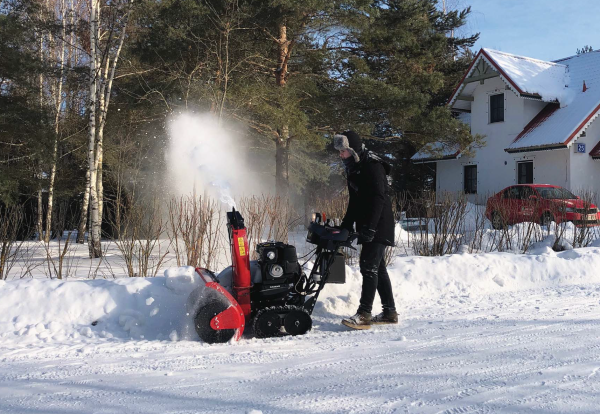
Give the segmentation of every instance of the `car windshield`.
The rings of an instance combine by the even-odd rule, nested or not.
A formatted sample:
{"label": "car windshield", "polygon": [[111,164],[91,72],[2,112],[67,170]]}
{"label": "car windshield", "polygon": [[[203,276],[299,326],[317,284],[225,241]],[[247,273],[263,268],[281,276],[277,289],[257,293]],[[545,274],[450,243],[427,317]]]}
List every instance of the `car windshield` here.
{"label": "car windshield", "polygon": [[549,187],[544,188],[536,188],[540,194],[542,198],[549,199],[576,199],[577,197],[573,194],[567,190],[563,188]]}

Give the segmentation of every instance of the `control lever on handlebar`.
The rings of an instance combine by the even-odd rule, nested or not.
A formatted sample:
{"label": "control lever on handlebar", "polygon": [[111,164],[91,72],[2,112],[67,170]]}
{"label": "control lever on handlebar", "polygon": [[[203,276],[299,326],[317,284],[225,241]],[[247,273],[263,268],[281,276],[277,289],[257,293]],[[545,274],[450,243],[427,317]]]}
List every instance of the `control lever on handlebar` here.
{"label": "control lever on handlebar", "polygon": [[347,247],[351,249],[356,250],[356,248],[352,246],[352,242],[358,238],[358,233],[354,232],[350,233],[346,241],[340,244],[340,247]]}

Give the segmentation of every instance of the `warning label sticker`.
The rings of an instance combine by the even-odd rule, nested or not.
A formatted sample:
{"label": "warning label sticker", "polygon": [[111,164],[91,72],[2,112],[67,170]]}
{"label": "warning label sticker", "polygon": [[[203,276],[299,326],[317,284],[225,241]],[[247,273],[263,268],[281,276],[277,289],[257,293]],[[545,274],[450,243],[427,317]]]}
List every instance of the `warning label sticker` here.
{"label": "warning label sticker", "polygon": [[243,237],[239,237],[238,239],[238,243],[240,256],[245,256],[246,254],[245,246]]}

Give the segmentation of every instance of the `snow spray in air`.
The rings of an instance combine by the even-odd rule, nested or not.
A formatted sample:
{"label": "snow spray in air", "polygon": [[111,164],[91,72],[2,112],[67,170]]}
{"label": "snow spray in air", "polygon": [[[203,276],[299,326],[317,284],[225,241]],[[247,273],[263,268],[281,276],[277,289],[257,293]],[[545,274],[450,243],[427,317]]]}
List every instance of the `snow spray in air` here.
{"label": "snow spray in air", "polygon": [[179,194],[185,195],[206,193],[220,200],[226,208],[235,207],[234,195],[248,194],[250,180],[244,154],[241,148],[239,139],[220,125],[217,118],[210,114],[180,114],[172,118],[169,123],[169,143],[166,155],[169,174],[168,186]]}

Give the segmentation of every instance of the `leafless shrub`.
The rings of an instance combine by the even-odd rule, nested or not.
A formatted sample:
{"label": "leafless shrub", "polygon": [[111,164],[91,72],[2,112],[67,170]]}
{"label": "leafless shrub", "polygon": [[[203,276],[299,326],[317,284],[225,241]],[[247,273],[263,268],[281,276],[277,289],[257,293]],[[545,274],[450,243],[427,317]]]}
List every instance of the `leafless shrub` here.
{"label": "leafless shrub", "polygon": [[252,252],[252,258],[256,260],[256,254],[255,249],[256,245],[264,240],[271,240],[288,242],[288,238],[289,230],[301,222],[302,218],[295,212],[292,206],[288,201],[276,196],[263,195],[259,196],[242,197],[238,202],[241,215],[244,217],[248,237],[249,247]]}
{"label": "leafless shrub", "polygon": [[108,259],[107,253],[111,243],[102,243],[102,255],[98,258],[90,258],[89,261],[90,264],[88,272],[88,278],[95,279],[100,275],[104,278],[112,277],[113,279],[116,277],[109,260]]}
{"label": "leafless shrub", "polygon": [[14,205],[14,206],[0,207],[0,280],[6,280],[9,274],[21,256],[21,251],[24,241],[18,240],[19,230],[24,221],[23,207]]}
{"label": "leafless shrub", "polygon": [[30,241],[28,242],[24,242],[21,246],[19,253],[18,261],[20,265],[20,271],[19,278],[33,277],[33,272],[38,268],[44,265],[45,260],[40,260],[36,257],[39,255],[39,252],[42,248],[43,242],[34,241]]}
{"label": "leafless shrub", "polygon": [[[66,223],[67,210],[64,203],[59,203],[53,222],[53,231],[57,236],[55,241],[51,241],[49,236],[43,243],[46,255],[46,276],[51,279],[55,278],[60,279],[67,277],[72,273],[75,256],[75,250],[73,247],[71,238],[73,230],[65,231]],[[66,231],[66,238],[62,239]]]}
{"label": "leafless shrub", "polygon": [[[408,198],[407,194],[403,192],[404,193],[392,194],[391,199],[392,212],[394,220],[394,226],[399,225],[402,217],[402,213],[407,205],[408,203]],[[388,246],[385,251],[384,255],[384,259],[386,267],[392,264],[396,258],[402,250],[406,251],[401,240],[397,240],[394,236],[395,241],[394,246]]]}
{"label": "leafless shrub", "polygon": [[129,277],[142,277],[155,276],[169,251],[169,248],[163,249],[160,238],[166,230],[166,224],[160,202],[157,197],[149,200],[143,200],[134,205],[120,218],[121,224],[119,235],[115,242],[125,265],[126,271]]}
{"label": "leafless shrub", "polygon": [[488,220],[485,214],[486,210],[485,206],[475,205],[473,211],[469,212],[472,214],[473,220],[472,226],[465,228],[466,233],[465,242],[468,242],[468,252],[471,253],[486,251],[487,247],[484,243],[487,227]]}
{"label": "leafless shrub", "polygon": [[261,242],[262,236],[265,232],[265,229],[267,225],[267,211],[265,207],[265,197],[250,196],[241,198],[238,203],[241,214],[244,218],[244,222],[246,227],[249,248],[251,251],[251,258],[255,261],[257,258],[256,250],[255,248],[256,244]]}
{"label": "leafless shrub", "polygon": [[318,198],[315,202],[315,211],[320,212],[326,213],[326,216],[333,219],[337,219],[341,220],[345,215],[348,204],[348,194],[347,189],[343,191],[332,195],[332,197],[326,198]]}
{"label": "leafless shrub", "polygon": [[512,250],[512,239],[509,225],[510,221],[510,209],[503,200],[493,199],[489,203],[489,208],[491,224],[492,228],[497,231],[492,233],[487,245],[489,251],[499,251],[499,252]]}
{"label": "leafless shrub", "polygon": [[597,233],[595,225],[597,224],[597,208],[593,208],[591,207],[595,202],[597,198],[595,192],[589,189],[585,189],[578,192],[583,203],[583,213],[581,223],[576,223],[577,225],[574,230],[573,234],[572,245],[574,248],[579,247],[586,247],[590,245],[593,240],[597,237]]}
{"label": "leafless shrub", "polygon": [[518,217],[519,225],[514,227],[515,229],[512,239],[515,245],[514,248],[522,253],[526,253],[530,248],[533,243],[541,241],[543,238],[543,234],[541,230],[539,219],[537,217],[537,213],[540,209],[541,201],[536,197],[526,197],[518,201],[519,205],[513,208],[513,214],[519,214],[521,217]]}
{"label": "leafless shrub", "polygon": [[565,217],[567,205],[563,204],[559,206],[554,205],[551,211],[543,213],[539,223],[546,228],[545,236],[548,236],[553,233],[554,235],[554,242],[552,248],[555,251],[560,251],[564,250],[564,243],[567,230],[567,226],[565,222],[559,222],[556,217]]}
{"label": "leafless shrub", "polygon": [[401,251],[400,245],[397,240],[394,246],[388,246],[385,251],[384,255],[384,259],[385,265],[386,267],[392,264],[398,256],[400,251]]}
{"label": "leafless shrub", "polygon": [[262,197],[266,199],[265,207],[267,211],[267,227],[266,240],[273,240],[277,241],[288,242],[288,236],[290,229],[297,225],[301,219],[294,210],[289,200],[278,197]]}
{"label": "leafless shrub", "polygon": [[210,268],[211,265],[216,265],[219,251],[223,244],[224,232],[224,218],[220,211],[218,202],[207,197],[182,196],[171,200],[168,207],[168,224],[166,228],[168,236],[175,251],[177,266],[189,265],[189,266]]}
{"label": "leafless shrub", "polygon": [[464,232],[467,201],[463,194],[456,194],[446,193],[441,196],[437,202],[434,195],[427,195],[419,201],[423,208],[425,215],[422,219],[427,224],[422,226],[413,234],[413,250],[415,254],[426,256],[438,256],[455,253],[457,252],[459,247],[462,243]]}

